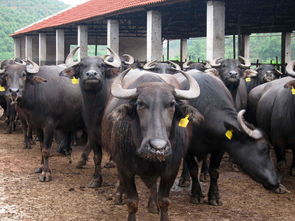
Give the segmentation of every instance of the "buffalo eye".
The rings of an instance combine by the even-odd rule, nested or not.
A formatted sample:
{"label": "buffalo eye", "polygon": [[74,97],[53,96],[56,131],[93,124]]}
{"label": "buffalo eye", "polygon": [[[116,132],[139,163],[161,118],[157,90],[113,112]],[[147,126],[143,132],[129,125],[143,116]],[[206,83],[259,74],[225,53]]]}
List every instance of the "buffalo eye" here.
{"label": "buffalo eye", "polygon": [[26,77],[26,73],[24,71],[22,74],[22,77]]}
{"label": "buffalo eye", "polygon": [[167,106],[167,108],[171,108],[175,106],[176,103],[175,100],[173,100],[169,102]]}
{"label": "buffalo eye", "polygon": [[147,106],[145,103],[139,100],[140,101],[137,101],[136,105],[137,103],[137,108],[140,109],[146,108]]}

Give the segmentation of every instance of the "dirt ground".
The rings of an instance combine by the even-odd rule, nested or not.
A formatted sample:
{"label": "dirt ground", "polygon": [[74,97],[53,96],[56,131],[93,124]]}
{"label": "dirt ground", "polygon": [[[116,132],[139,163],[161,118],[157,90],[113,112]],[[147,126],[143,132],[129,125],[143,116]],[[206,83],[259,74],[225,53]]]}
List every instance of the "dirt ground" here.
{"label": "dirt ground", "polygon": [[[63,221],[122,220],[127,220],[127,210],[126,205],[119,206],[113,204],[113,197],[116,187],[116,169],[110,169],[104,168],[102,171],[104,180],[102,188],[90,189],[86,187],[91,179],[93,171],[93,164],[91,159],[85,169],[75,169],[83,147],[73,147],[73,164],[69,164],[66,158],[56,153],[56,145],[53,146],[50,161],[53,179],[50,183],[39,183],[37,174],[34,174],[34,169],[39,166],[40,156],[39,145],[34,145],[32,150],[22,150],[23,140],[20,130],[13,134],[4,134],[4,124],[0,121],[0,221],[22,220]],[[189,203],[189,188],[181,188],[173,187],[171,194],[171,205],[169,209],[171,221],[206,220],[219,220],[223,221],[238,220],[295,220],[295,177],[285,176],[284,185],[292,192],[289,194],[277,195],[266,190],[260,185],[253,181],[241,172],[233,172],[228,162],[223,161],[221,166],[219,184],[222,206],[214,207],[207,204],[193,205]],[[148,213],[146,208],[148,196],[148,190],[138,178],[137,183],[141,201],[137,217],[141,221],[159,220],[158,215]],[[203,191],[207,192],[209,183],[203,183]]]}

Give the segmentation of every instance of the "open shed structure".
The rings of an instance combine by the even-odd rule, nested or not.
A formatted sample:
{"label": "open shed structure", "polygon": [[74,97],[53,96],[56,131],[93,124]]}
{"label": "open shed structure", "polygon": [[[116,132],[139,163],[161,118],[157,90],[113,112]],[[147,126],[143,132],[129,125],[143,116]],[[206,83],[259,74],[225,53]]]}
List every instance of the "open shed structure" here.
{"label": "open shed structure", "polygon": [[295,28],[295,0],[289,0],[170,0],[89,0],[88,2],[66,10],[17,31],[11,35],[14,39],[15,45],[15,57],[32,59],[42,64],[64,63],[65,55],[70,51],[70,45],[80,45],[78,60],[87,55],[88,45],[107,45],[120,54],[129,53],[139,60],[148,61],[155,59],[162,60],[162,41],[172,39],[181,39],[181,61],[185,60],[187,56],[187,39],[194,37],[207,37],[207,59],[211,59],[224,56],[225,50],[225,35],[239,35],[239,54],[249,59],[249,37],[251,33],[263,33],[282,32],[282,64],[291,60],[291,33]]}

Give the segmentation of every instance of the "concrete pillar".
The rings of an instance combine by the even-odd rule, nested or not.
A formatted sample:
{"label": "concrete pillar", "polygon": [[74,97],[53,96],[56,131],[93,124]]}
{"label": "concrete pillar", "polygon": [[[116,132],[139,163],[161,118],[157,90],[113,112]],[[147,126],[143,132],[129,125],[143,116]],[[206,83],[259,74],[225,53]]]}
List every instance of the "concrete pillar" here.
{"label": "concrete pillar", "polygon": [[215,58],[222,57],[224,57],[225,53],[225,7],[224,2],[218,1],[213,1],[211,0],[207,2],[207,53],[206,58],[207,56],[207,60],[211,60]]}
{"label": "concrete pillar", "polygon": [[46,34],[44,33],[39,33],[39,65],[45,65],[46,63],[47,55],[46,38]]}
{"label": "concrete pillar", "polygon": [[239,48],[239,56],[242,56],[246,58],[246,59],[250,59],[250,35],[248,34],[242,34],[244,35],[240,35],[238,40]]}
{"label": "concrete pillar", "polygon": [[108,19],[107,22],[107,46],[113,50],[114,50],[114,52],[118,54],[119,52],[119,22],[118,20]]}
{"label": "concrete pillar", "polygon": [[180,52],[181,50],[180,54],[181,56],[180,55],[180,60],[181,62],[185,62],[188,58],[188,40],[186,39],[181,39],[180,44]]}
{"label": "concrete pillar", "polygon": [[56,32],[56,62],[57,66],[59,64],[63,64],[65,59],[65,41],[64,30],[62,29],[57,29]]}
{"label": "concrete pillar", "polygon": [[13,38],[14,42],[14,57],[19,58],[20,58],[21,54],[21,42],[20,38]]}
{"label": "concrete pillar", "polygon": [[83,58],[88,56],[88,30],[86,25],[78,25],[78,46],[80,46],[80,50],[78,52],[78,61],[79,61]]}
{"label": "concrete pillar", "polygon": [[162,24],[161,13],[158,11],[154,11],[152,10],[147,12],[147,61],[150,61],[156,59],[156,60],[161,61],[162,57]]}
{"label": "concrete pillar", "polygon": [[285,72],[285,64],[291,61],[291,32],[283,32],[281,36],[281,57],[282,69],[281,67],[282,72]]}
{"label": "concrete pillar", "polygon": [[28,59],[32,60],[33,58],[33,40],[32,36],[25,36],[25,58]]}

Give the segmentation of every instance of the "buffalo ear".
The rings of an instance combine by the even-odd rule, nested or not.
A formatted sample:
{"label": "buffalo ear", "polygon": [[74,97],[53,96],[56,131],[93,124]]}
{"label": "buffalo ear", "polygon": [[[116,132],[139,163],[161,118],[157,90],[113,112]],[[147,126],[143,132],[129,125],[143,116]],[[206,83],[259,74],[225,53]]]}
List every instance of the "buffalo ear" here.
{"label": "buffalo ear", "polygon": [[65,69],[61,72],[60,73],[59,75],[62,76],[70,78],[76,77],[74,78],[79,78],[79,72],[78,67],[79,67],[78,65],[80,64],[76,64],[76,65],[69,67]]}
{"label": "buffalo ear", "polygon": [[256,70],[252,69],[246,69],[243,74],[244,76],[244,78],[248,78],[255,77],[259,74],[258,73]]}
{"label": "buffalo ear", "polygon": [[226,132],[229,131],[233,132],[232,133],[232,137],[235,138],[240,136],[241,134],[241,130],[237,127],[227,122],[224,122],[225,130],[226,128],[225,135],[226,137]]}
{"label": "buffalo ear", "polygon": [[286,88],[290,89],[295,88],[295,80],[294,80],[287,82],[284,86],[284,88]]}
{"label": "buffalo ear", "polygon": [[113,121],[120,121],[125,120],[129,121],[132,120],[133,106],[130,104],[123,104],[115,108],[112,112],[107,115],[108,120]]}
{"label": "buffalo ear", "polygon": [[39,76],[33,76],[35,75],[28,77],[28,79],[31,83],[36,84],[44,83],[47,82],[47,79],[43,78]]}
{"label": "buffalo ear", "polygon": [[121,72],[119,68],[107,68],[106,73],[106,77],[109,78],[114,78],[118,76]]}
{"label": "buffalo ear", "polygon": [[188,115],[189,115],[189,120],[196,124],[197,124],[201,123],[204,119],[203,115],[195,108],[193,106],[186,104],[181,103],[176,109],[176,116],[177,120],[179,120],[183,118]]}

